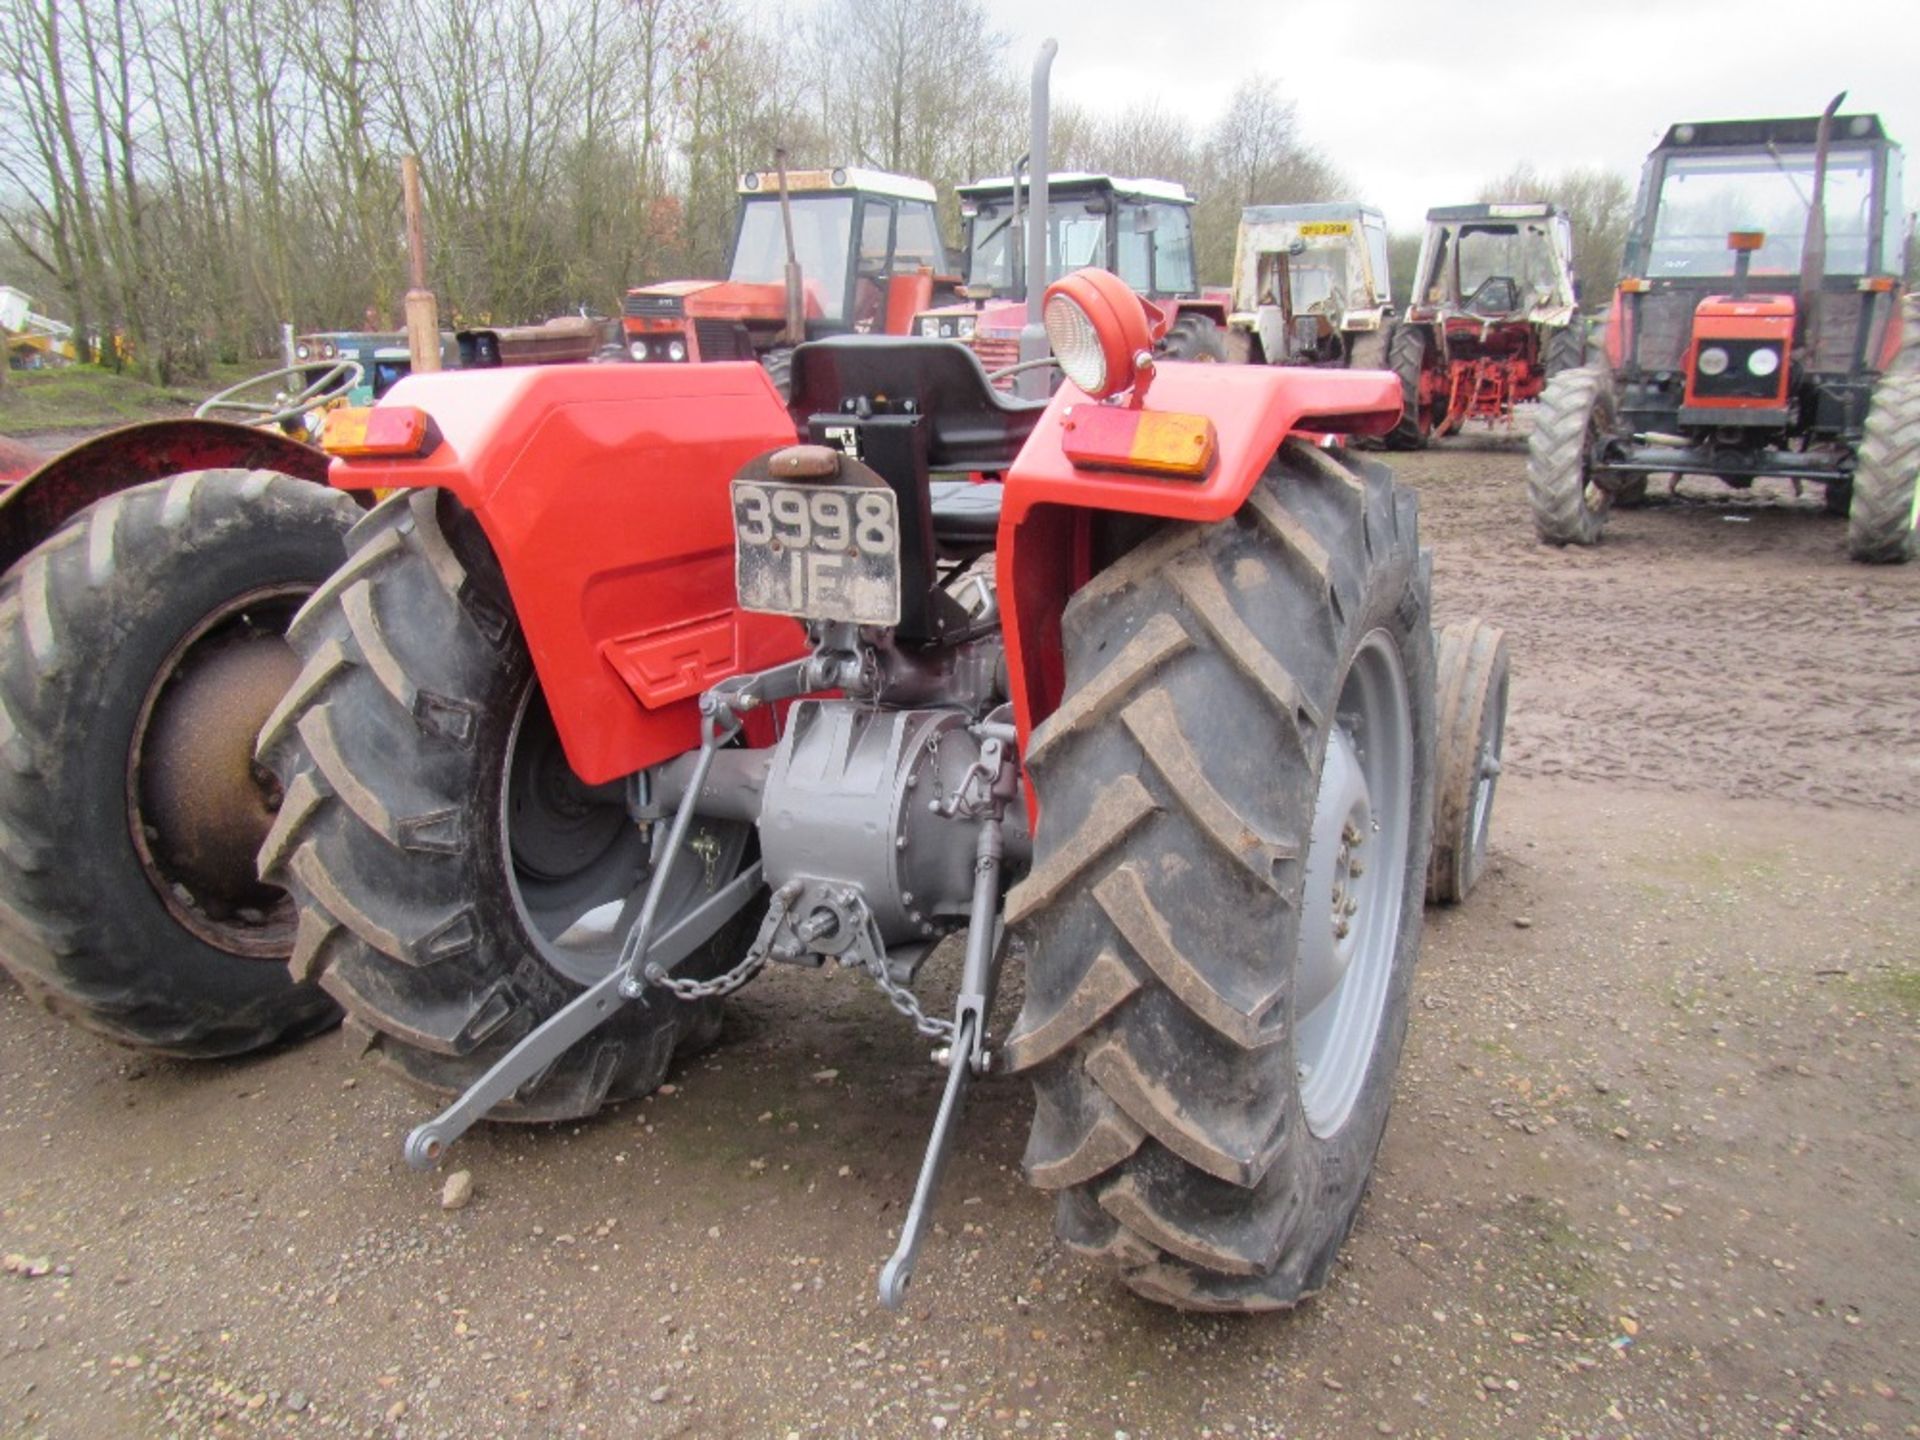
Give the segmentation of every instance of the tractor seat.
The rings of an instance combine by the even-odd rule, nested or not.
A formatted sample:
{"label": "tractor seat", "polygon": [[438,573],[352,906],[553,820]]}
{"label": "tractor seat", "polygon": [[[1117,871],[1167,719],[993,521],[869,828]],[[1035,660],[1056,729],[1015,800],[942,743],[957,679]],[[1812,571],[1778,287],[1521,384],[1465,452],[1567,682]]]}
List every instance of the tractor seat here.
{"label": "tractor seat", "polygon": [[1522,308],[1519,288],[1513,277],[1489,276],[1468,298],[1464,308],[1470,313],[1489,318],[1501,318],[1515,314]]}
{"label": "tractor seat", "polygon": [[936,541],[944,551],[972,551],[993,547],[1002,504],[1003,486],[1000,482],[933,481],[931,485],[932,521]]}

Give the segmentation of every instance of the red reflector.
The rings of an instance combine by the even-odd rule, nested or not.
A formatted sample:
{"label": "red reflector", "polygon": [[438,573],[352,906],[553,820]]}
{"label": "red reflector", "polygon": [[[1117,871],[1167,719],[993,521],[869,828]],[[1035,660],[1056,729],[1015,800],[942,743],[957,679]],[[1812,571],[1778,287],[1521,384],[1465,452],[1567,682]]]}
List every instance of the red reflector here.
{"label": "red reflector", "polygon": [[387,457],[396,458],[419,456],[428,448],[431,421],[425,412],[415,407],[414,406],[343,407],[327,413],[321,439],[321,448],[328,454],[349,458]]}
{"label": "red reflector", "polygon": [[1185,479],[1200,479],[1210,471],[1218,445],[1213,425],[1208,417],[1102,405],[1077,405],[1070,408],[1063,422],[1063,451],[1071,463],[1080,468],[1114,470]]}

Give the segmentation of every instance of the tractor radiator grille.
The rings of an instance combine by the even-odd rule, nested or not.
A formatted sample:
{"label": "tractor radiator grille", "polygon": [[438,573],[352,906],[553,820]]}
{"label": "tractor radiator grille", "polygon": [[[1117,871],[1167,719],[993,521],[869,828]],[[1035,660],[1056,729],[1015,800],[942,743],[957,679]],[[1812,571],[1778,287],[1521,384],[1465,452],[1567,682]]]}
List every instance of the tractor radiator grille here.
{"label": "tractor radiator grille", "polygon": [[[982,336],[977,334],[970,343],[985,369],[990,372],[1017,364],[1019,357],[1019,343],[1017,337]],[[1011,390],[1013,384],[1011,377],[995,382],[998,388]]]}
{"label": "tractor radiator grille", "polygon": [[743,329],[733,322],[715,319],[695,319],[694,326],[699,356],[703,362],[749,359],[753,357],[752,347]]}

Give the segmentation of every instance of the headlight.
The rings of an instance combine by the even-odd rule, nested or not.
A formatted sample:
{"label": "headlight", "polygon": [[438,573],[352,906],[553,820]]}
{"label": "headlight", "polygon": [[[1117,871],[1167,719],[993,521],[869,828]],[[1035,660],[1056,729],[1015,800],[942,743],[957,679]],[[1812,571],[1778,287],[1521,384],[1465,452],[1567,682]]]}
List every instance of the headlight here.
{"label": "headlight", "polygon": [[961,317],[957,323],[957,336],[963,340],[971,340],[975,333],[975,319],[971,317]]}
{"label": "headlight", "polygon": [[687,357],[687,350],[685,344],[676,338],[670,342],[667,348],[668,358],[672,361],[677,362],[684,361]]}
{"label": "headlight", "polygon": [[1726,350],[1718,346],[1708,346],[1699,352],[1697,366],[1700,374],[1715,378],[1725,372],[1729,363],[1729,356]]}
{"label": "headlight", "polygon": [[303,361],[311,358],[311,354],[310,347],[303,343],[296,346],[295,350],[296,358]]}
{"label": "headlight", "polygon": [[1100,395],[1103,391],[1107,375],[1106,357],[1102,341],[1091,319],[1080,306],[1064,294],[1055,294],[1046,301],[1044,322],[1049,344],[1067,378],[1088,395]]}
{"label": "headlight", "polygon": [[919,322],[919,333],[922,338],[938,338],[940,330],[940,321],[934,317],[924,317]]}
{"label": "headlight", "polygon": [[336,346],[331,342],[325,342],[322,347],[322,357],[328,359],[332,359],[336,357]]}
{"label": "headlight", "polygon": [[649,351],[647,343],[643,340],[633,340],[628,347],[628,353],[635,362],[643,362],[648,359]]}
{"label": "headlight", "polygon": [[1751,352],[1747,361],[1747,367],[1750,373],[1756,377],[1764,378],[1772,375],[1778,370],[1780,363],[1780,355],[1778,350],[1768,347],[1760,347]]}

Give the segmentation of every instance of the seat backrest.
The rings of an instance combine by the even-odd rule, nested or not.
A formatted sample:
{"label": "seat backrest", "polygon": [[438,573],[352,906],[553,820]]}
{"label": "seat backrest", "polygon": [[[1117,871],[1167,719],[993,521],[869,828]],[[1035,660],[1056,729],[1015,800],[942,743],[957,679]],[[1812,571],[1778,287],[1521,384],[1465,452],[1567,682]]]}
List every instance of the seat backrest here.
{"label": "seat backrest", "polygon": [[840,336],[802,344],[792,355],[790,408],[803,434],[814,417],[921,416],[926,433],[927,468],[934,472],[1002,471],[1010,464],[1035,427],[1047,401],[1017,399],[993,388],[976,353],[958,341],[886,336]]}

